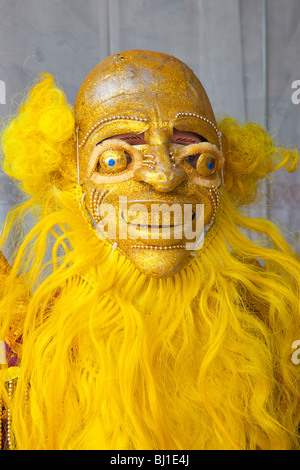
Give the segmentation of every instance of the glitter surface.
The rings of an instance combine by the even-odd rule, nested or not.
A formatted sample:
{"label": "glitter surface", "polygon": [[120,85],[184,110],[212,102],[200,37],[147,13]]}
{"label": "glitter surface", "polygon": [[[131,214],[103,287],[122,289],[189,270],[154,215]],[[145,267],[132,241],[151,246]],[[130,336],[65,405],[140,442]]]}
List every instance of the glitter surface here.
{"label": "glitter surface", "polygon": [[[204,205],[204,227],[209,225],[215,217],[218,204],[215,188],[220,185],[223,160],[221,152],[221,140],[211,106],[203,87],[190,68],[172,56],[148,51],[129,51],[106,58],[92,70],[80,88],[74,110],[78,131],[80,183],[87,194],[86,208],[98,223],[97,229],[101,238],[101,217],[98,212],[105,203],[114,207],[118,223],[126,228],[135,224],[120,207],[120,197],[127,198],[128,204],[143,204],[151,217],[151,204],[170,204],[187,205],[194,208],[198,205]],[[139,270],[147,274],[158,277],[172,275],[180,269],[189,261],[191,253],[185,249],[186,241],[185,237],[178,238],[173,227],[169,239],[164,239],[162,235],[152,240],[146,223],[141,227],[139,239],[120,237],[120,225],[115,237],[108,237],[113,247],[128,256]],[[199,135],[207,142],[198,145],[192,152],[214,152],[217,164],[215,169],[206,166],[206,173],[200,175],[180,157],[183,148],[188,153],[188,146],[171,144],[174,129]],[[99,160],[108,149],[117,155],[126,152],[128,162],[119,173],[108,169],[113,166],[111,158],[103,169],[99,168]],[[142,134],[146,137],[143,145],[130,145],[117,139],[120,134]],[[64,163],[66,173],[77,174],[76,158],[71,156]]]}

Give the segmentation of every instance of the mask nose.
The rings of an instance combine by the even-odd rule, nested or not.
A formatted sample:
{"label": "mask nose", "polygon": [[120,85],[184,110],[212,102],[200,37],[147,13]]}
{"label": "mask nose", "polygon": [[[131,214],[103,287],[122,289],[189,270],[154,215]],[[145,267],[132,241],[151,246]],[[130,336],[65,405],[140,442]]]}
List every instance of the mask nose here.
{"label": "mask nose", "polygon": [[134,172],[134,179],[137,181],[142,181],[148,183],[158,191],[163,192],[168,192],[173,190],[182,182],[186,179],[186,174],[183,169],[178,167],[173,160],[167,145],[155,145],[149,146],[143,157],[143,162],[139,168]]}

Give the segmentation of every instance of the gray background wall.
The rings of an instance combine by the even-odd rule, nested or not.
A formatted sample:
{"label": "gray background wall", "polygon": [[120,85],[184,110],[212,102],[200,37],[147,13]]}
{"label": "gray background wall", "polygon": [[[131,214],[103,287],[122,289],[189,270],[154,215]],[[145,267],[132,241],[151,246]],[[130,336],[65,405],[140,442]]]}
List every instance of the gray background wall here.
{"label": "gray background wall", "polygon": [[[0,94],[0,118],[10,113],[11,100],[18,101],[18,93],[28,86],[40,71],[49,71],[63,87],[70,102],[74,102],[79,86],[91,68],[108,55],[124,50],[136,48],[154,50],[172,54],[188,64],[204,84],[217,115],[229,114],[238,119],[257,122],[268,126],[271,133],[276,135],[279,144],[300,148],[300,105],[292,104],[292,82],[300,79],[300,0],[0,0],[0,78],[6,85],[5,93],[6,105]],[[249,215],[263,216],[282,224],[300,240],[300,170],[291,176],[282,172],[275,176],[273,188],[267,183],[262,184],[262,196],[254,206],[248,209]],[[17,193],[9,183],[5,175],[0,173],[0,224],[2,224],[9,208],[16,199]]]}

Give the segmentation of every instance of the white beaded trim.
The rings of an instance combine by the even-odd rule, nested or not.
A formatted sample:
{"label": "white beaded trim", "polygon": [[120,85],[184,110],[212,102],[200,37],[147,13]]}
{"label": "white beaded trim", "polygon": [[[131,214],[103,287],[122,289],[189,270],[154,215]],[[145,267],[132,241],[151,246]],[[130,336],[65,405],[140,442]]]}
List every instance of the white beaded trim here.
{"label": "white beaded trim", "polygon": [[100,206],[104,198],[108,191],[109,190],[105,190],[101,193],[94,188],[91,193],[90,198],[91,215],[95,222],[98,223],[102,220],[101,219],[98,213],[99,209]]}
{"label": "white beaded trim", "polygon": [[141,167],[148,167],[153,170],[154,168],[155,170],[155,167],[149,163],[145,162],[144,161],[141,165]]}
{"label": "white beaded trim", "polygon": [[176,114],[175,118],[177,118],[181,116],[190,116],[195,117],[202,120],[206,122],[212,126],[216,132],[219,140],[221,152],[222,150],[222,133],[220,132],[215,124],[207,118],[195,113],[189,113],[181,112]]}
{"label": "white beaded trim", "polygon": [[[6,435],[8,447],[9,450],[13,450],[14,446],[12,428],[12,418],[11,409],[9,405],[7,408],[7,416]],[[8,381],[8,395],[9,401],[11,404],[12,400],[15,386],[14,382],[19,380],[19,375],[14,379],[10,378]],[[3,402],[0,398],[0,451],[3,448],[1,447],[3,435],[2,430],[2,426],[3,412],[2,408]],[[26,385],[24,396],[25,399],[24,404],[26,408],[29,400],[29,391]]]}
{"label": "white beaded trim", "polygon": [[[113,116],[100,120],[93,126],[88,131],[85,135],[82,141],[78,147],[81,148],[86,142],[95,129],[102,124],[116,120],[133,120],[143,122],[148,122],[147,118],[143,118],[135,116],[117,115],[119,116]],[[182,116],[190,116],[195,117],[202,120],[206,122],[212,126],[216,132],[219,139],[220,144],[220,148],[222,148],[222,134],[218,130],[217,126],[211,121],[207,118],[195,113],[189,113],[181,112],[176,114],[175,118]]]}
{"label": "white beaded trim", "polygon": [[146,166],[150,168],[150,169],[154,169],[154,168],[156,165],[156,161],[155,157],[149,154],[145,154],[143,157],[143,161],[141,165],[142,166]]}
{"label": "white beaded trim", "polygon": [[116,120],[132,120],[144,122],[147,122],[147,118],[143,118],[135,116],[131,116],[117,115],[119,116],[114,116],[100,120],[90,129],[88,131],[79,145],[79,148],[83,146],[87,140],[97,127],[98,127],[102,124]]}
{"label": "white beaded trim", "polygon": [[220,193],[219,189],[214,186],[212,186],[209,191],[209,195],[212,201],[214,207],[212,217],[208,225],[210,226],[214,222],[220,203]]}
{"label": "white beaded trim", "polygon": [[[7,412],[7,437],[9,450],[13,449],[12,448],[11,431],[11,423],[12,419],[11,416],[11,412],[10,407],[8,407]],[[13,384],[12,379],[9,379],[8,394],[9,400],[11,403],[12,398]]]}
{"label": "white beaded trim", "polygon": [[165,250],[180,249],[184,249],[186,248],[185,245],[181,245],[165,246],[161,246],[143,245],[132,245],[132,248],[152,249],[155,250]]}

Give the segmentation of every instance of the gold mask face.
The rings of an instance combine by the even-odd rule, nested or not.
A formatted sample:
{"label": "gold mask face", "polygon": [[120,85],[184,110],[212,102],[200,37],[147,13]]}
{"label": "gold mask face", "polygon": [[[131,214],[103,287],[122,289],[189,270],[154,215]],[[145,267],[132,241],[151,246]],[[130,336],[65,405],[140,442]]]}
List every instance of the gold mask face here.
{"label": "gold mask face", "polygon": [[[77,128],[77,177],[85,192],[85,203],[100,238],[104,238],[129,258],[141,272],[154,277],[170,276],[180,270],[191,258],[191,253],[201,248],[204,232],[213,222],[219,205],[219,187],[222,180],[223,157],[221,151],[221,137],[217,129],[213,112],[206,94],[200,82],[185,64],[171,56],[154,52],[142,51],[129,51],[109,57],[96,66],[87,77],[79,91],[74,108]],[[64,171],[74,175],[76,166],[71,161],[64,164]]]}

